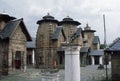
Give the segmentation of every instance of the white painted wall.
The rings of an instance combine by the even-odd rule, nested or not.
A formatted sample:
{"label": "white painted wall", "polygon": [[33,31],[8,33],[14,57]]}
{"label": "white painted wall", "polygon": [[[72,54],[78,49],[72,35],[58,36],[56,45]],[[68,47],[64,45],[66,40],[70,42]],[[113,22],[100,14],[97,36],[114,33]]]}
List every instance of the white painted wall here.
{"label": "white painted wall", "polygon": [[103,60],[102,62],[103,56],[100,56],[99,59],[99,64],[103,64]]}
{"label": "white painted wall", "polygon": [[95,60],[94,56],[91,56],[92,64],[93,65],[95,65]]}
{"label": "white painted wall", "polygon": [[35,53],[33,48],[32,53],[32,63],[34,67],[35,61]]}

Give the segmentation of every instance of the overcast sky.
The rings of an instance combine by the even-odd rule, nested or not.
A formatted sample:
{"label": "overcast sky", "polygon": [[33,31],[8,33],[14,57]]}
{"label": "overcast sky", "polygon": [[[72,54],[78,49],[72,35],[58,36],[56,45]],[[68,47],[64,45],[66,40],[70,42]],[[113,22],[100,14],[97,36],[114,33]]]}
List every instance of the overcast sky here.
{"label": "overcast sky", "polygon": [[31,36],[35,37],[38,26],[36,23],[39,20],[49,12],[50,14],[51,15],[55,17],[55,19],[59,20],[60,21],[64,18],[68,16],[69,16],[75,20],[76,20],[82,23],[79,27],[85,28],[84,27],[86,26],[87,22],[91,28],[92,29],[98,31],[94,34],[100,37],[100,40],[102,44],[104,40],[104,35],[103,30],[104,32],[103,21],[103,15],[104,13],[106,17],[106,21],[107,39],[107,43],[111,43],[114,39],[120,36],[120,0],[0,0],[0,13],[2,13],[5,9],[5,12],[12,16],[14,16],[17,18],[24,18],[24,20],[25,24],[31,35]]}

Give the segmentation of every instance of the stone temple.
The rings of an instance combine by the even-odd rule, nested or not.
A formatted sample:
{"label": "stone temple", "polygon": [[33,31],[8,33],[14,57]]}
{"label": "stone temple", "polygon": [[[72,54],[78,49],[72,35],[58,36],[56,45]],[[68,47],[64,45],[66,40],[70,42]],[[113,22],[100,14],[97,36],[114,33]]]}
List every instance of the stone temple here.
{"label": "stone temple", "polygon": [[21,19],[17,19],[14,17],[7,15],[9,14],[3,13],[1,14],[0,15],[0,74],[5,75],[6,75],[10,72],[9,71],[21,70],[19,71],[25,71],[26,65],[26,54],[27,52],[26,47],[26,43],[27,41],[31,41],[31,37],[27,30],[23,20],[21,17]]}
{"label": "stone temple", "polygon": [[53,68],[57,67],[60,68],[64,68],[65,60],[65,47],[70,41],[70,39],[76,39],[71,41],[73,42],[70,44],[73,44],[77,46],[80,45],[81,47],[80,54],[81,66],[84,66],[94,64],[92,65],[98,64],[103,64],[104,60],[103,57],[103,50],[100,50],[100,41],[99,36],[95,36],[94,32],[96,32],[96,31],[91,29],[91,27],[87,24],[85,28],[84,26],[84,30],[80,27],[79,26],[81,23],[77,21],[76,21],[68,16],[61,21],[59,21],[52,16],[49,13],[41,19],[37,21],[38,27],[37,33],[36,36],[36,49],[35,53],[36,65],[37,68]]}

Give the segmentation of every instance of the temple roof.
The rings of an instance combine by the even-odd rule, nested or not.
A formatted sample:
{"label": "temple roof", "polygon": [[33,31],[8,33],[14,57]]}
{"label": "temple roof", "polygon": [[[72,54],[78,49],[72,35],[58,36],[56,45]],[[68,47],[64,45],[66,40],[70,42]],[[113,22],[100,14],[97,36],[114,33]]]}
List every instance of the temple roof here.
{"label": "temple roof", "polygon": [[112,43],[109,47],[110,50],[119,50],[120,52],[120,39],[118,39]]}
{"label": "temple roof", "polygon": [[35,42],[36,44],[36,39],[34,38],[32,38],[32,41],[28,41],[26,45],[28,49],[29,48],[34,48],[32,49],[36,48]]}
{"label": "temple roof", "polygon": [[7,22],[9,21],[17,18],[10,16],[6,13],[2,13],[1,12],[0,17],[1,22],[2,20],[6,22]]}
{"label": "temple roof", "polygon": [[58,40],[58,39],[60,35],[60,33],[62,33],[65,40],[66,40],[66,39],[62,26],[58,26],[53,35],[51,39],[54,40]]}
{"label": "temple roof", "polygon": [[100,43],[99,36],[94,36],[93,43],[93,44],[97,44]]}
{"label": "temple roof", "polygon": [[84,37],[84,36],[82,28],[78,27],[80,28],[77,28],[76,34],[80,37],[80,33],[82,36],[83,39]]}
{"label": "temple roof", "polygon": [[77,25],[80,25],[81,23],[77,21],[75,21],[71,18],[68,16],[65,18],[60,22],[58,23],[61,25],[65,23]]}
{"label": "temple roof", "polygon": [[91,30],[91,28],[87,23],[85,28],[84,26],[84,32],[97,32],[95,30]]}
{"label": "temple roof", "polygon": [[70,42],[74,42],[72,41],[79,37],[82,36],[82,38],[84,38],[84,34],[83,33],[82,28],[77,28],[76,32],[71,35],[70,40],[71,38]]}
{"label": "temple roof", "polygon": [[86,53],[90,52],[90,47],[81,47],[80,52],[82,53]]}
{"label": "temple roof", "polygon": [[28,34],[28,30],[27,30],[22,18],[21,19],[17,19],[9,21],[4,28],[0,33],[0,39],[6,39],[11,37],[16,28],[17,27],[19,26],[17,25],[21,25],[22,30],[25,35],[26,35],[27,41],[31,41],[31,37],[29,33]]}
{"label": "temple roof", "polygon": [[104,50],[91,50],[90,54],[88,55],[96,56],[100,56],[104,55]]}
{"label": "temple roof", "polygon": [[47,15],[42,18],[42,19],[37,21],[37,24],[41,24],[43,22],[54,22],[58,24],[58,20],[57,20],[52,16],[48,13]]}
{"label": "temple roof", "polygon": [[54,17],[52,16],[48,13],[47,15],[43,17],[43,19],[48,20],[54,20]]}

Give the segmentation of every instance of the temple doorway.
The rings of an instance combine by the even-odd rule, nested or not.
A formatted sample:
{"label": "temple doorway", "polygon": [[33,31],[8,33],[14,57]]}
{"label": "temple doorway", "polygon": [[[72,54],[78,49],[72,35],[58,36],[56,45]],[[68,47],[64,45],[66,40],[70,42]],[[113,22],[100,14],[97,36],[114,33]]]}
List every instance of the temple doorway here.
{"label": "temple doorway", "polygon": [[99,56],[94,56],[95,60],[95,65],[98,65],[99,63]]}
{"label": "temple doorway", "polygon": [[64,68],[65,56],[64,51],[59,51],[58,54],[58,68]]}
{"label": "temple doorway", "polygon": [[15,58],[15,67],[16,69],[20,69],[21,67],[21,51],[16,51]]}

